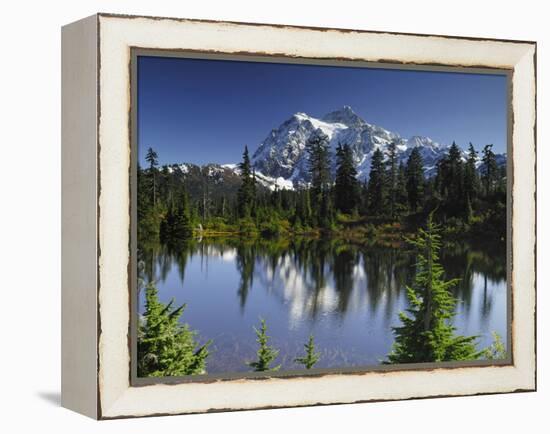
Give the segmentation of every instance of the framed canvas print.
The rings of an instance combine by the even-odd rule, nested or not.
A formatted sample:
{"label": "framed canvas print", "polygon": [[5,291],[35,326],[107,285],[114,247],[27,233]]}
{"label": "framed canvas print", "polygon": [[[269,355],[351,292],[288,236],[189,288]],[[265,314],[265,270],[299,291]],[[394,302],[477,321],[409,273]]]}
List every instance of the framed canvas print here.
{"label": "framed canvas print", "polygon": [[98,14],[62,28],[63,239],[62,244],[62,404],[96,419],[529,391],[536,390],[535,294],[535,222],[536,43],[530,42]]}

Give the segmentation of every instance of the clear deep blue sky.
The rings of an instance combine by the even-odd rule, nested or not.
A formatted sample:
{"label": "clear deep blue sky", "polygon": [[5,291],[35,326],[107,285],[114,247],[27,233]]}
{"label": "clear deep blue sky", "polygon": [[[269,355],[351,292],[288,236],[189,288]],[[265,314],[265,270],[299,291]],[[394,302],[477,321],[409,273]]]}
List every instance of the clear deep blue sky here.
{"label": "clear deep blue sky", "polygon": [[305,112],[318,118],[347,104],[366,121],[398,133],[405,138],[415,135],[427,136],[441,143],[455,142],[465,149],[470,141],[479,149],[485,144],[493,143],[495,152],[505,152],[507,131],[506,77],[502,75],[473,74],[319,66],[140,56],[138,62],[138,151],[140,163],[144,164],[144,150],[152,146],[159,155],[160,164],[190,162],[197,164],[239,162],[245,143],[253,153],[270,131],[297,112]]}

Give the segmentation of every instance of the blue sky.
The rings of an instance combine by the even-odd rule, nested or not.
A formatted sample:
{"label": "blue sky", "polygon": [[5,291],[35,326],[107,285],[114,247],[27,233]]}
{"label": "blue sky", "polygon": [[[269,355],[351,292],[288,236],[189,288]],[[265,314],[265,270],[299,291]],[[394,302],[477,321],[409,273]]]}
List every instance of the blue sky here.
{"label": "blue sky", "polygon": [[138,60],[138,152],[140,163],[144,164],[144,151],[149,147],[156,149],[161,164],[188,162],[199,164],[239,162],[245,143],[253,153],[267,134],[296,112],[305,112],[318,118],[347,104],[366,121],[398,133],[405,138],[415,135],[427,136],[441,143],[455,142],[465,149],[470,141],[480,150],[485,144],[493,143],[495,152],[505,152],[507,132],[506,76],[502,75],[473,74],[285,64],[140,56]]}

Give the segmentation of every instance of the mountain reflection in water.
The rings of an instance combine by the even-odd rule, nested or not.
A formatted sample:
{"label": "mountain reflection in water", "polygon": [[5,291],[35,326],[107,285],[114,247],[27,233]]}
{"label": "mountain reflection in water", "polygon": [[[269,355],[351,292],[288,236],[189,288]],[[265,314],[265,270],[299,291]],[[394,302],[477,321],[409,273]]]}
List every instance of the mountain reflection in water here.
{"label": "mountain reflection in water", "polygon": [[[280,350],[278,361],[284,369],[300,369],[292,362],[312,333],[321,355],[317,368],[364,366],[380,363],[390,351],[393,341],[392,327],[399,324],[398,314],[407,307],[405,288],[414,278],[415,255],[406,249],[359,246],[336,240],[308,239],[274,239],[206,238],[202,240],[190,240],[176,248],[156,246],[139,251],[140,280],[156,282],[161,301],[167,302],[174,297],[177,304],[187,304],[182,320],[199,332],[200,340],[213,339],[207,367],[209,373],[249,371],[246,361],[255,359],[256,345],[253,329],[261,317],[266,319],[272,344]],[[485,347],[492,342],[491,331],[497,331],[506,343],[506,264],[504,250],[501,246],[483,246],[454,245],[444,247],[441,252],[441,262],[446,272],[446,279],[461,278],[453,293],[459,300],[454,323],[459,333],[479,335],[479,347]],[[139,298],[139,311],[143,313],[143,290]]]}

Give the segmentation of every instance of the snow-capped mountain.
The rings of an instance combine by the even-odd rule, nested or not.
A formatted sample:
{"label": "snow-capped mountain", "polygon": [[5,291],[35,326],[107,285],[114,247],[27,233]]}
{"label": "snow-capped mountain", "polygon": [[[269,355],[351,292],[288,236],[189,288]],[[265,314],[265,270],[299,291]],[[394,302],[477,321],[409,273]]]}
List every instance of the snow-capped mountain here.
{"label": "snow-capped mountain", "polygon": [[308,115],[304,113],[297,113],[283,123],[276,129],[272,130],[253,155],[252,161],[255,169],[265,175],[272,177],[282,177],[297,183],[308,181],[306,144],[312,135],[322,133],[327,136],[333,153],[338,143],[349,144],[352,148],[358,171],[359,177],[363,178],[367,176],[370,170],[370,158],[377,147],[384,149],[394,140],[398,142],[398,150],[403,153],[406,149],[406,143],[396,134],[374,125],[369,124],[362,120],[350,107],[346,106],[341,109],[330,113],[320,119]]}
{"label": "snow-capped mountain", "polygon": [[[398,160],[405,162],[414,148],[419,147],[425,166],[426,173],[429,177],[435,173],[436,164],[448,151],[449,144],[439,144],[428,137],[414,136],[408,139],[403,138],[398,134],[368,123],[361,118],[349,106],[345,106],[328,114],[319,119],[304,113],[296,113],[277,128],[272,130],[259,146],[252,158],[254,168],[264,176],[274,179],[281,178],[288,181],[292,181],[295,186],[308,181],[306,144],[312,135],[321,133],[327,136],[333,154],[338,143],[349,144],[352,148],[360,179],[366,179],[370,171],[372,155],[376,149],[381,149],[385,154],[390,143],[395,142],[397,146]],[[505,160],[505,154],[498,157]],[[464,159],[467,156],[463,150]]]}
{"label": "snow-capped mountain", "polygon": [[[405,139],[396,133],[366,122],[348,106],[329,113],[321,118],[316,118],[305,113],[296,113],[277,128],[272,130],[253,153],[252,160],[257,182],[268,189],[292,189],[309,181],[306,145],[314,135],[326,135],[333,155],[339,143],[351,145],[359,179],[363,180],[368,178],[373,152],[379,148],[386,156],[390,143],[395,142],[399,161],[405,164],[415,146],[419,148],[424,163],[425,175],[431,176],[435,175],[437,162],[448,153],[449,144],[440,144],[425,136],[415,136]],[[169,165],[166,170],[175,171],[192,185],[206,182],[213,186],[219,185],[236,191],[240,183],[238,164],[209,164],[202,166],[186,163]],[[503,167],[506,163],[506,154],[496,154],[497,164]],[[477,169],[481,172],[485,170],[478,155]],[[461,150],[464,162],[467,157],[466,151]],[[333,171],[336,162],[332,159]]]}
{"label": "snow-capped mountain", "polygon": [[[240,170],[237,164],[223,164],[209,163],[202,166],[190,163],[181,163],[163,166],[162,170],[186,182],[186,188],[191,195],[198,197],[202,192],[204,187],[208,187],[209,193],[214,197],[224,194],[232,195],[236,193],[241,183],[240,174]],[[262,186],[271,190],[282,189],[293,189],[293,182],[280,177],[274,178],[266,176],[259,172],[255,173],[257,183]]]}

